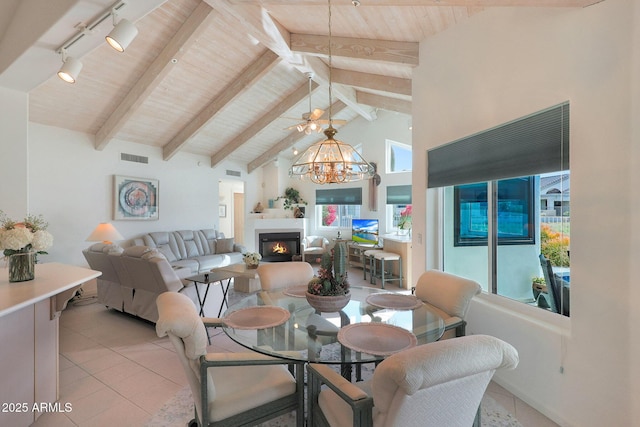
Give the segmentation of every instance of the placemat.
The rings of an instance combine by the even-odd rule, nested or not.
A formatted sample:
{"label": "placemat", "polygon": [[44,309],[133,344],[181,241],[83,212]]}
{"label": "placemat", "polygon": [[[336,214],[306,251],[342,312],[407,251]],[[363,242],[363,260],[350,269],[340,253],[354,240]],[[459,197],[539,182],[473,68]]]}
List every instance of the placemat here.
{"label": "placemat", "polygon": [[378,293],[369,295],[366,299],[366,302],[377,307],[389,309],[404,310],[412,310],[421,306],[423,302],[414,296],[410,295],[394,293]]}
{"label": "placemat", "polygon": [[224,323],[229,327],[237,329],[263,329],[280,325],[284,323],[289,319],[290,315],[289,311],[281,307],[273,306],[259,306],[255,307],[248,307],[237,310],[231,313],[224,318]]}
{"label": "placemat", "polygon": [[386,356],[413,347],[417,344],[417,338],[413,333],[403,328],[392,325],[381,323],[356,323],[345,326],[339,330],[337,337],[339,342],[343,345],[353,350],[379,356]]}
{"label": "placemat", "polygon": [[300,298],[305,298],[308,287],[307,285],[303,285],[301,286],[296,286],[285,289],[284,293],[283,294],[288,296]]}

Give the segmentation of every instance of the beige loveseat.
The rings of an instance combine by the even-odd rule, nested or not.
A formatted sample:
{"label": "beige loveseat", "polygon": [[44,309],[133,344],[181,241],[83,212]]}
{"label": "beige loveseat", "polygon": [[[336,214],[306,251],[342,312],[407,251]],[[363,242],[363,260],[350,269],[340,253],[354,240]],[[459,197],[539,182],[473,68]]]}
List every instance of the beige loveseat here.
{"label": "beige loveseat", "polygon": [[[167,291],[184,293],[199,307],[195,284],[179,276],[177,272],[186,272],[189,268],[174,268],[158,249],[145,246],[131,246],[123,249],[115,245],[106,245],[102,243],[97,243],[83,251],[84,256],[92,269],[97,270],[103,273],[97,280],[98,301],[106,306],[147,320],[155,323],[159,317],[155,301],[158,295]],[[212,315],[217,314],[222,298],[221,286],[211,284],[203,313]],[[204,296],[204,285],[200,284],[200,294]]]}
{"label": "beige loveseat", "polygon": [[177,272],[180,277],[186,277],[185,273],[189,275],[206,272],[214,268],[243,262],[242,256],[246,251],[245,247],[235,243],[233,238],[225,238],[224,234],[212,229],[203,230],[184,230],[168,232],[151,232],[133,240],[136,245],[142,245],[157,249],[164,255],[173,267],[181,269],[188,269]]}

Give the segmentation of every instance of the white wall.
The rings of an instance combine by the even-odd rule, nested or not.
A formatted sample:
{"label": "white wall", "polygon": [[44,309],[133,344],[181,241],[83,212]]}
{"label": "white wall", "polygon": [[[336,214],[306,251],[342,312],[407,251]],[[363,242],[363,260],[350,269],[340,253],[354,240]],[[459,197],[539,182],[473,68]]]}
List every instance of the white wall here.
{"label": "white wall", "polygon": [[[439,219],[436,214],[439,197],[426,195],[426,150],[568,100],[571,105],[571,202],[572,206],[571,253],[571,319],[566,319],[489,294],[475,300],[470,311],[468,332],[493,334],[510,342],[520,351],[521,362],[516,371],[498,374],[498,381],[560,424],[574,426],[639,425],[638,368],[637,300],[638,292],[634,278],[640,274],[637,264],[638,244],[637,216],[638,196],[628,196],[637,192],[637,118],[630,115],[638,100],[638,43],[633,43],[639,21],[635,1],[606,1],[583,9],[507,8],[489,10],[420,44],[420,66],[415,69],[413,79],[414,217],[427,217],[427,223],[414,222],[414,236],[436,229]],[[441,237],[431,232],[422,244],[414,237],[414,275],[440,261],[435,254]]]}
{"label": "white wall", "polygon": [[[87,265],[81,251],[92,243],[84,241],[99,222],[111,221],[126,239],[132,239],[146,232],[190,229],[219,228],[218,208],[219,198],[219,180],[223,178],[226,169],[247,169],[234,164],[224,164],[211,169],[209,158],[182,153],[167,161],[162,160],[162,152],[159,148],[114,140],[102,152],[93,149],[93,136],[58,128],[31,123],[29,127],[29,159],[25,168],[29,170],[29,213],[42,214],[50,224],[49,230],[54,236],[54,244],[48,255],[41,258],[43,262],[60,262],[78,265]],[[121,175],[159,180],[159,221],[113,221],[113,175]],[[134,163],[120,160],[120,152],[150,157],[148,164]],[[259,174],[243,177],[252,183]],[[19,218],[27,212],[18,212]],[[232,213],[228,205],[228,215]]]}
{"label": "white wall", "polygon": [[[385,174],[385,143],[388,139],[408,145],[412,145],[411,132],[408,127],[409,119],[408,115],[382,110],[378,110],[377,119],[370,122],[362,118],[357,118],[340,129],[335,138],[352,146],[362,144],[362,156],[369,162],[377,162],[381,183],[377,188],[378,194],[377,212],[369,211],[369,181],[364,181],[348,184],[317,185],[305,180],[286,178],[284,188],[291,186],[299,190],[302,197],[309,203],[306,208],[306,216],[309,220],[309,227],[308,234],[335,237],[336,230],[316,229],[315,203],[315,189],[358,187],[363,187],[363,203],[360,214],[364,218],[376,218],[380,220],[380,234],[386,233],[385,226],[386,185],[396,185],[411,184],[411,173]],[[281,157],[278,162],[279,168],[285,175],[293,162]],[[342,229],[343,237],[349,238],[351,229]]]}
{"label": "white wall", "polygon": [[28,150],[28,95],[12,90],[0,87],[0,179],[0,209],[11,218],[22,215],[28,208],[29,193],[28,180],[29,169],[27,164]]}

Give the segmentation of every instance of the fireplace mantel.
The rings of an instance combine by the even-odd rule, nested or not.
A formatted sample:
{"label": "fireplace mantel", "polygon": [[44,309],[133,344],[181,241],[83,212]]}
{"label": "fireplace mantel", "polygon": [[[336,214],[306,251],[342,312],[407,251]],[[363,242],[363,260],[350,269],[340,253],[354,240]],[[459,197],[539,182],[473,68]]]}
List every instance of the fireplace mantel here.
{"label": "fireplace mantel", "polygon": [[[258,252],[259,249],[258,234],[263,233],[283,231],[283,230],[300,232],[302,237],[306,236],[306,231],[308,227],[309,218],[249,218],[246,223],[245,236],[249,239],[254,236],[251,242],[247,241],[245,244],[249,251]],[[254,244],[252,249],[249,244]]]}

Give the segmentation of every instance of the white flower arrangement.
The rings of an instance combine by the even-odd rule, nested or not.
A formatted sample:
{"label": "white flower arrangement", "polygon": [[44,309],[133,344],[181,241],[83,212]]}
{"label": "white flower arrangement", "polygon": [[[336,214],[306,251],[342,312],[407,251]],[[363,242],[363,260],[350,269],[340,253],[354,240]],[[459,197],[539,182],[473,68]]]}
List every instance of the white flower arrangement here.
{"label": "white flower arrangement", "polygon": [[44,251],[53,245],[53,236],[46,230],[48,223],[44,221],[42,216],[27,215],[22,222],[18,223],[8,218],[4,212],[0,211],[0,248],[6,256],[34,251],[38,254],[48,254]]}
{"label": "white flower arrangement", "polygon": [[248,265],[257,265],[262,258],[262,256],[258,253],[252,252],[248,252],[244,254],[243,255],[243,261]]}

